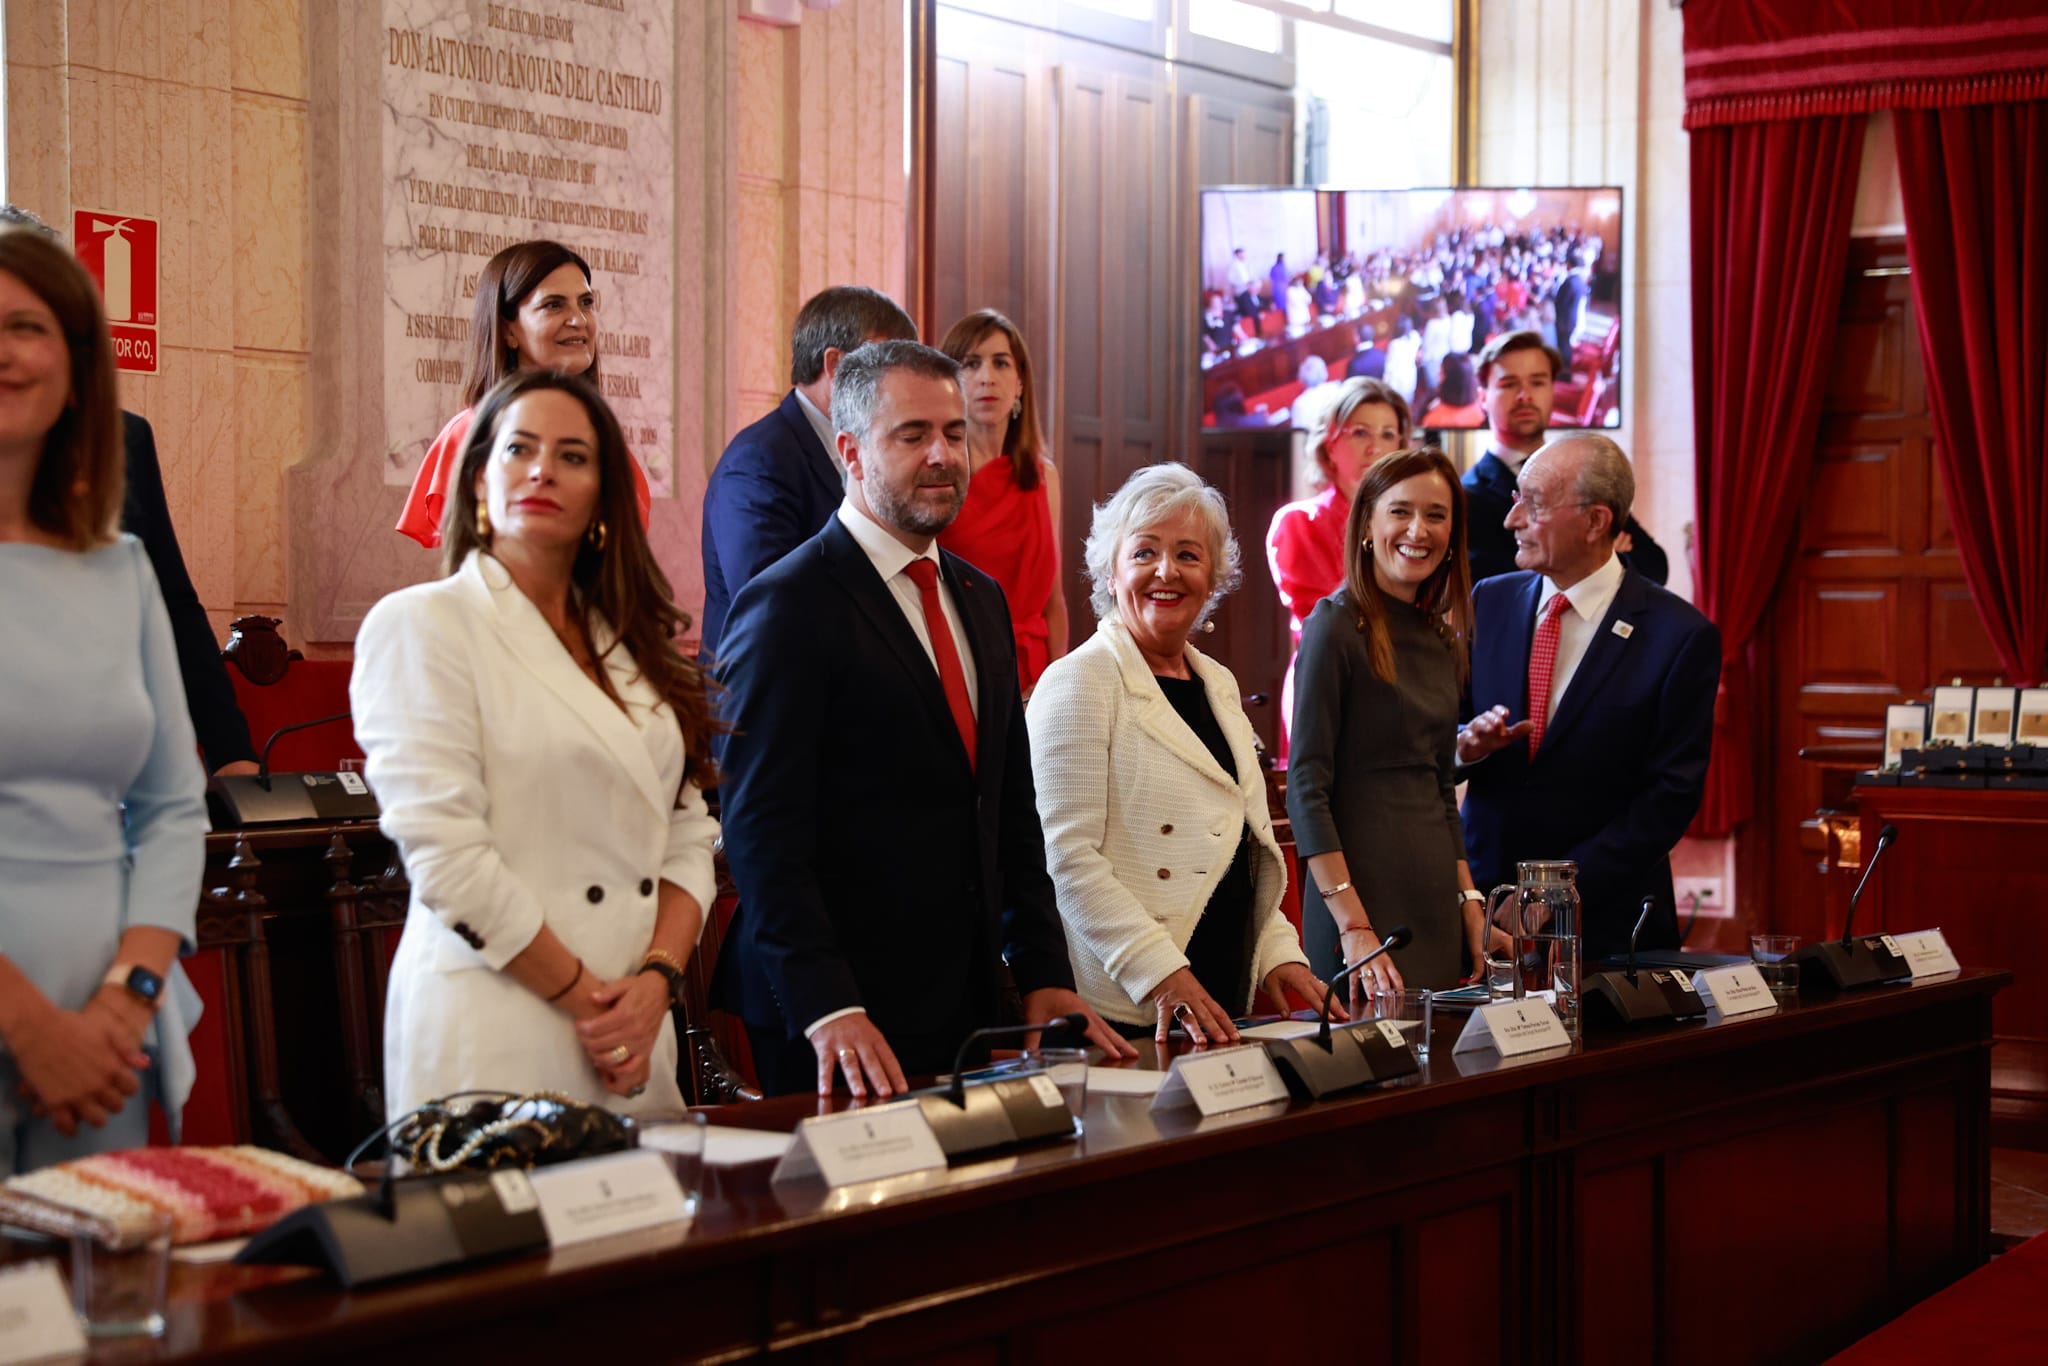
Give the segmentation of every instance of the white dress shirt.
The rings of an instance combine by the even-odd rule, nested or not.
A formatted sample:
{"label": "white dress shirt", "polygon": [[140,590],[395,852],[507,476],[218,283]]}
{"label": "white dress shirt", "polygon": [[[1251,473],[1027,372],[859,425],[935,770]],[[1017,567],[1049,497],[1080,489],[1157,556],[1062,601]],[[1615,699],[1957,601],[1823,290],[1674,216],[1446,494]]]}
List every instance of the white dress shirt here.
{"label": "white dress shirt", "polygon": [[793,388],[791,392],[795,395],[800,407],[836,468],[841,468],[836,443],[836,432],[829,415],[817,407],[800,388]]}
{"label": "white dress shirt", "polygon": [[[837,515],[889,589],[937,673],[937,658],[925,620],[921,590],[905,571],[911,561],[921,558],[940,564],[935,543],[919,556],[848,499],[837,510]],[[970,703],[978,718],[978,673],[957,606],[942,572],[938,582],[938,597],[961,664]],[[849,1015],[866,1012],[862,1007],[849,1007],[826,1014],[811,1022],[804,1030],[807,1039],[826,1024]]]}
{"label": "white dress shirt", "polygon": [[1551,601],[1562,590],[1571,608],[1559,618],[1559,638],[1553,668],[1548,714],[1553,719],[1569,684],[1608,611],[1619,588],[1624,572],[1618,557],[1611,553],[1602,566],[1570,588],[1561,590],[1546,575],[1537,607],[1536,622],[1541,623]]}

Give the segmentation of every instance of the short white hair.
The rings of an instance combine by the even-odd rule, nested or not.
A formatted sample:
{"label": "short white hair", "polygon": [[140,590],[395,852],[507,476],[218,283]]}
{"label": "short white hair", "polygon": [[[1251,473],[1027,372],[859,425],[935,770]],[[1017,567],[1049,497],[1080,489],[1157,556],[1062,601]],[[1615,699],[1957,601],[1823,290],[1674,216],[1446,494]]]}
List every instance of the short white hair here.
{"label": "short white hair", "polygon": [[1221,599],[1241,584],[1241,550],[1232,530],[1224,497],[1183,464],[1166,461],[1136,471],[1108,501],[1094,508],[1083,557],[1091,580],[1090,604],[1100,620],[1117,620],[1114,579],[1119,549],[1128,536],[1173,520],[1188,512],[1196,514],[1206,533],[1213,570],[1210,595],[1198,620],[1206,620]]}

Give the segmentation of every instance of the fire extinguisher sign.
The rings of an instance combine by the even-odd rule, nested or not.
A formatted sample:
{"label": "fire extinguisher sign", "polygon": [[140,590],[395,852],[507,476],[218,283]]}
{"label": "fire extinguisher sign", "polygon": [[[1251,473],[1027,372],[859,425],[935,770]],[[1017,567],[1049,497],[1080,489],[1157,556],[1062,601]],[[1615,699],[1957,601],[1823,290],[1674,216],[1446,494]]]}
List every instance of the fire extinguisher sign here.
{"label": "fire extinguisher sign", "polygon": [[159,228],[157,219],[78,209],[75,214],[73,241],[76,254],[100,287],[119,370],[153,373],[158,369],[158,330]]}

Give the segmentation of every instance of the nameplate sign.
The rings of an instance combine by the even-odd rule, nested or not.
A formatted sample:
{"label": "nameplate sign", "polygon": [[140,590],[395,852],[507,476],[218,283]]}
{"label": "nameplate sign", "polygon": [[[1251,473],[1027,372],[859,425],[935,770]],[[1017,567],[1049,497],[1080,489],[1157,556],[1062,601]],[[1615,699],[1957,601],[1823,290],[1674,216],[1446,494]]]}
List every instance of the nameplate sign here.
{"label": "nameplate sign", "polygon": [[1724,1017],[1777,1010],[1779,1004],[1754,962],[1702,971],[1693,978],[1696,992]]}
{"label": "nameplate sign", "polygon": [[645,1228],[688,1221],[688,1202],[664,1155],[653,1149],[635,1149],[533,1170],[528,1179],[551,1245],[557,1248]]}
{"label": "nameplate sign", "polygon": [[1939,928],[1895,936],[1893,941],[1911,969],[1911,976],[1916,979],[1960,972],[1960,966]]}
{"label": "nameplate sign", "polygon": [[1570,1046],[1572,1041],[1551,1005],[1539,998],[1495,1002],[1472,1011],[1453,1049],[1454,1053],[1491,1049],[1504,1058]]}
{"label": "nameplate sign", "polygon": [[1265,1049],[1255,1045],[1187,1054],[1177,1058],[1154,1097],[1151,1109],[1166,1109],[1194,1105],[1205,1118],[1289,1098],[1286,1085]]}
{"label": "nameplate sign", "polygon": [[36,1361],[55,1356],[85,1353],[87,1345],[55,1261],[46,1258],[0,1272],[0,1366]]}
{"label": "nameplate sign", "polygon": [[946,1167],[948,1161],[917,1100],[912,1100],[805,1119],[797,1128],[794,1142],[777,1166],[770,1180],[778,1182],[816,1175],[831,1187]]}

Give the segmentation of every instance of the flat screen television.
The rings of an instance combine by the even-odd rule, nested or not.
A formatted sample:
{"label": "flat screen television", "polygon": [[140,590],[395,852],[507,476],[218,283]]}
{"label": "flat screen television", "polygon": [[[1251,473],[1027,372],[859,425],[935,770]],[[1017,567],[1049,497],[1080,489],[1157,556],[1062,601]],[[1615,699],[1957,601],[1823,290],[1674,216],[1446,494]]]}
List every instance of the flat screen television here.
{"label": "flat screen television", "polygon": [[1200,387],[1204,427],[1315,427],[1337,385],[1352,374],[1378,376],[1408,399],[1417,427],[1483,429],[1487,424],[1475,366],[1487,339],[1503,331],[1533,329],[1565,358],[1555,389],[1552,427],[1617,427],[1621,421],[1622,195],[1617,187],[1482,188],[1351,191],[1322,189],[1221,187],[1201,191]]}

